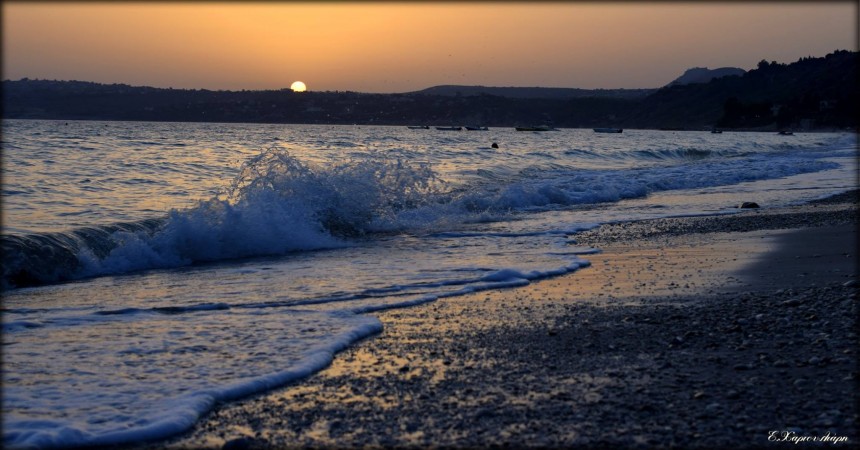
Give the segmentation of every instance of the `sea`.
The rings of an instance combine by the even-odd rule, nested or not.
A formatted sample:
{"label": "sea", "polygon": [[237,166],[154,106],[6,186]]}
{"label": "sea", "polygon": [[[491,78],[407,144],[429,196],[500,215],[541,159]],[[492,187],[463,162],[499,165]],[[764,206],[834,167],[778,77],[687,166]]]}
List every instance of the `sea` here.
{"label": "sea", "polygon": [[470,131],[413,130],[403,126],[367,126],[6,120],[2,121],[2,428],[4,448],[41,448],[121,444],[164,438],[188,429],[217,404],[278,388],[324,369],[338,351],[383,330],[373,312],[417,305],[489,289],[514,288],[568,273],[574,290],[577,271],[590,270],[588,256],[601,250],[577,244],[577,233],[603,224],[652,218],[738,213],[741,202],[756,202],[764,208],[794,205],[857,188],[858,135],[846,132],[804,133],[626,130],[618,134],[596,133],[589,128],[520,133],[511,128]]}

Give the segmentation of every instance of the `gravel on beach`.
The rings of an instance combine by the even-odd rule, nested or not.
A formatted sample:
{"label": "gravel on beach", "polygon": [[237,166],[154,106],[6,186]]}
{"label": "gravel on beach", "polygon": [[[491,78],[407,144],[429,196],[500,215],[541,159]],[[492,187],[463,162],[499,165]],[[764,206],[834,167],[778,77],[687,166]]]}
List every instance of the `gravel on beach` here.
{"label": "gravel on beach", "polygon": [[215,409],[186,434],[153,446],[178,448],[533,447],[632,448],[795,448],[813,446],[857,447],[858,443],[857,288],[857,190],[844,195],[796,207],[750,210],[735,215],[663,219],[607,225],[572,236],[579,243],[604,249],[603,253],[589,256],[593,267],[517,289],[489,291],[406,309],[378,313],[385,331],[340,353],[329,368],[293,385]]}

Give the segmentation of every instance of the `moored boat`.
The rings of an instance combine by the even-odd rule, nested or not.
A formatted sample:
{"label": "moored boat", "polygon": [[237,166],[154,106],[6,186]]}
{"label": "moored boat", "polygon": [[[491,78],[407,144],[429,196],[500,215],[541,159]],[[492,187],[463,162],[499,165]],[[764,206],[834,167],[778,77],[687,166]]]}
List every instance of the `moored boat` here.
{"label": "moored boat", "polygon": [[473,131],[488,131],[488,127],[484,126],[465,126],[466,130]]}
{"label": "moored boat", "polygon": [[593,131],[599,133],[622,133],[624,129],[618,128],[609,128],[606,127],[602,128],[594,128]]}
{"label": "moored boat", "polygon": [[461,131],[462,129],[462,127],[456,126],[451,126],[449,127],[436,127],[435,126],[436,130],[449,131]]}
{"label": "moored boat", "polygon": [[551,127],[546,125],[539,125],[541,126],[521,127],[515,127],[516,132],[517,131],[550,131],[555,129]]}
{"label": "moored boat", "polygon": [[429,126],[425,126],[427,125],[423,126],[409,126],[406,128],[411,129],[429,129]]}

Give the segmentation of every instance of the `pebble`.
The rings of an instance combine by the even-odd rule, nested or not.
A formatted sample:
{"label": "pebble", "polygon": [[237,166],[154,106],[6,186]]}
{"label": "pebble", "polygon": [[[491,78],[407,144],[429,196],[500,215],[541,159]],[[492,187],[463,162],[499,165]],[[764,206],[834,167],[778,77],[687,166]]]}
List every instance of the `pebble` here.
{"label": "pebble", "polygon": [[254,441],[254,439],[247,437],[242,437],[227,441],[221,448],[223,450],[245,450],[250,449]]}

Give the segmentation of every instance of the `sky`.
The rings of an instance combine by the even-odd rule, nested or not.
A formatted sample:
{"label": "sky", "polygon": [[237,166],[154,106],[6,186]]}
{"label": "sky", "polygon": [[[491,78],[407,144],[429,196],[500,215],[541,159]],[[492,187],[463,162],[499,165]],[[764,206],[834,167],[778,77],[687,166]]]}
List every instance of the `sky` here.
{"label": "sky", "polygon": [[857,2],[592,2],[481,2],[477,3],[437,2],[314,2],[209,3],[195,2],[36,2],[2,1],[2,78],[75,80],[177,88],[241,90],[288,88],[294,81],[302,80],[310,91],[407,92],[444,84],[499,86],[598,88],[652,88],[666,85],[690,67],[738,67],[749,70],[763,59],[789,64],[804,56],[823,56],[837,49],[857,50]]}

